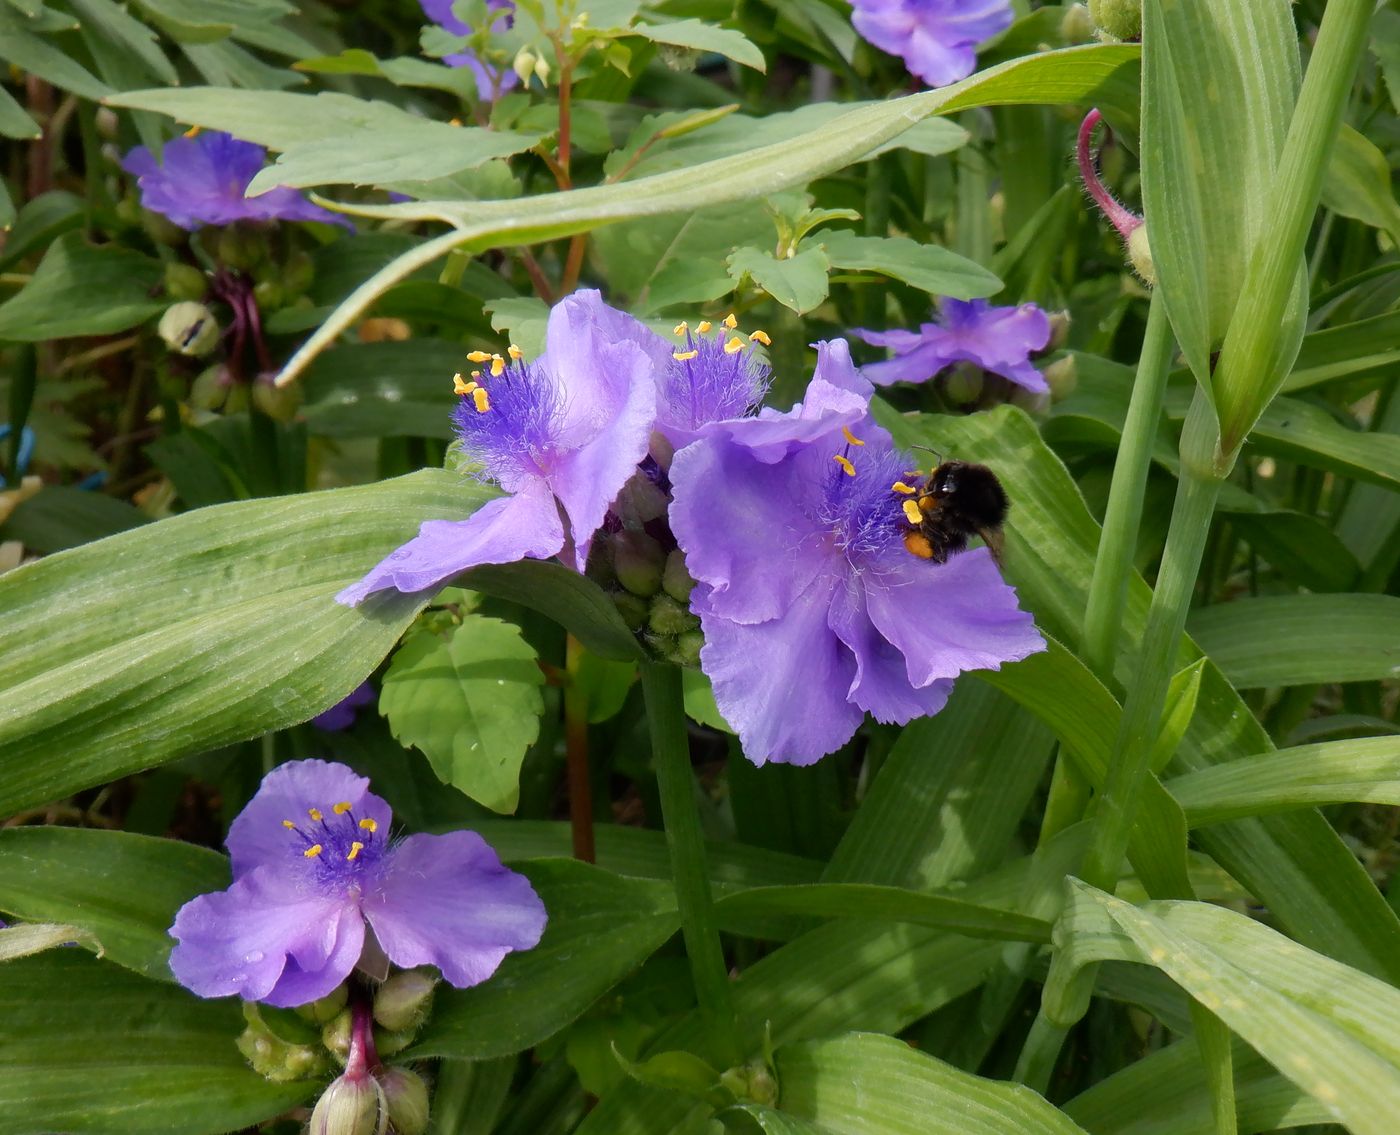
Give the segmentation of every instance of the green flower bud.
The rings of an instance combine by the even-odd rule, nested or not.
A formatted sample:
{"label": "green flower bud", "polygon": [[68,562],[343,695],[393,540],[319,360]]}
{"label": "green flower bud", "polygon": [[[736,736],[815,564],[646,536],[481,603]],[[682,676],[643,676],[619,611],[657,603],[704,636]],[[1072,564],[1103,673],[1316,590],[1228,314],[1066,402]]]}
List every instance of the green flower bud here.
{"label": "green flower bud", "polygon": [[667,594],[678,602],[687,605],[696,582],[688,571],[683,552],[678,548],[671,551],[667,557],[662,578],[662,588]]}
{"label": "green flower bud", "polygon": [[308,1130],[309,1135],[385,1135],[388,1129],[388,1114],[381,1089],[374,1078],[362,1074],[355,1078],[343,1076],[332,1082],[317,1102],[313,1110]]}
{"label": "green flower bud", "polygon": [[613,601],[628,628],[635,632],[639,631],[646,622],[649,611],[649,605],[645,599],[626,592],[619,592],[611,594]]}
{"label": "green flower bud", "polygon": [[172,247],[178,247],[184,244],[188,236],[187,232],[160,214],[142,209],[139,214],[139,221],[143,229],[154,242]]}
{"label": "green flower bud", "polygon": [[342,983],[331,993],[318,1000],[299,1007],[295,1010],[301,1017],[318,1024],[324,1024],[330,1022],[346,1007],[348,999],[348,987]]}
{"label": "green flower bud", "polygon": [[158,333],[170,350],[186,356],[201,357],[208,354],[217,346],[220,336],[220,328],[211,311],[204,304],[192,301],[181,301],[168,308],[162,316],[158,325]]}
{"label": "green flower bud", "polygon": [[241,413],[247,410],[250,400],[250,393],[247,385],[242,383],[230,383],[227,388],[225,401],[222,409],[225,414],[232,414]]}
{"label": "green flower bud", "polygon": [[374,1029],[374,1037],[376,1052],[382,1057],[392,1056],[406,1049],[416,1038],[418,1030],[414,1028],[395,1031],[390,1031],[379,1029]]}
{"label": "green flower bud", "polygon": [[700,665],[700,653],[705,641],[703,633],[699,630],[691,630],[678,635],[675,640],[675,644],[670,653],[670,660],[681,666],[695,668]]}
{"label": "green flower bud", "polygon": [[1036,392],[1017,386],[1009,397],[1008,401],[1033,416],[1043,416],[1048,413],[1051,400],[1050,394],[1046,392]]}
{"label": "green flower bud", "polygon": [[393,975],[380,987],[374,998],[373,1007],[374,1020],[384,1028],[392,1031],[415,1030],[422,1024],[429,1010],[437,981],[426,972],[414,970]]}
{"label": "green flower bud", "polygon": [[1086,43],[1094,37],[1095,21],[1084,3],[1074,3],[1065,9],[1061,20],[1060,33],[1066,43],[1072,45]]}
{"label": "green flower bud", "polygon": [[1118,40],[1139,40],[1142,33],[1142,0],[1089,0],[1088,8],[1090,17],[1103,36]]}
{"label": "green flower bud", "polygon": [[175,300],[183,300],[198,301],[203,299],[208,289],[208,279],[203,271],[191,265],[176,261],[166,263],[164,274],[164,288],[168,296]]}
{"label": "green flower bud", "polygon": [[324,1073],[327,1063],[324,1054],[312,1046],[291,1044],[276,1037],[259,1021],[251,1020],[236,1042],[237,1047],[255,1071],[270,1081],[279,1083],[311,1078]]}
{"label": "green flower bud", "polygon": [[636,528],[666,515],[669,502],[665,493],[648,477],[637,473],[626,483],[612,506],[612,510],[621,520],[625,527]]}
{"label": "green flower bud", "polygon": [[944,382],[944,389],[948,398],[957,405],[965,405],[977,402],[983,393],[984,377],[981,369],[968,362],[960,362],[955,364]]}
{"label": "green flower bud", "polygon": [[699,625],[699,621],[686,607],[667,595],[663,594],[655,597],[652,601],[648,618],[648,627],[653,633],[663,636],[674,636],[694,629]]}
{"label": "green flower bud", "polygon": [[1045,353],[1061,349],[1066,345],[1072,324],[1072,317],[1068,309],[1049,314],[1050,332],[1050,337],[1043,351]]}
{"label": "green flower bud", "polygon": [[230,381],[227,369],[222,363],[205,368],[192,384],[188,400],[192,408],[212,411],[220,408],[228,398]]}
{"label": "green flower bud", "polygon": [[353,1026],[352,1011],[347,1007],[323,1026],[321,1037],[323,1045],[341,1064],[345,1063],[350,1049]]}
{"label": "green flower bud", "polygon": [[423,1078],[410,1070],[398,1067],[389,1067],[376,1075],[387,1103],[388,1121],[395,1135],[422,1135],[427,1129],[429,1117],[429,1098],[427,1086]]}
{"label": "green flower bud", "polygon": [[550,79],[550,68],[547,58],[541,57],[535,61],[534,69],[534,73],[543,85],[547,87]]}
{"label": "green flower bud", "polygon": [[295,415],[302,401],[301,389],[295,385],[280,387],[275,386],[272,381],[260,377],[253,385],[252,390],[253,403],[263,414],[280,421],[290,421]]}
{"label": "green flower bud", "polygon": [[625,530],[612,536],[614,567],[618,580],[625,589],[635,595],[646,597],[655,595],[661,586],[666,555],[657,541],[641,532]]}
{"label": "green flower bud", "polygon": [[778,1101],[778,1083],[770,1070],[760,1059],[750,1063],[728,1069],[720,1077],[720,1083],[738,1099],[753,1102],[765,1106],[771,1106]]}
{"label": "green flower bud", "polygon": [[512,63],[512,68],[524,86],[528,88],[531,78],[540,59],[527,47],[520,50],[515,57]]}
{"label": "green flower bud", "polygon": [[297,251],[288,258],[282,273],[282,282],[286,300],[293,301],[302,297],[314,281],[314,262],[311,256],[304,251]]}
{"label": "green flower bud", "polygon": [[1077,367],[1076,356],[1069,354],[1043,368],[1042,373],[1050,389],[1051,402],[1060,402],[1070,396],[1077,387]]}
{"label": "green flower bud", "polygon": [[253,290],[253,297],[260,311],[265,312],[275,311],[283,305],[286,297],[283,285],[278,280],[266,279],[255,284]]}
{"label": "green flower bud", "polygon": [[219,235],[217,246],[217,259],[226,267],[241,269],[252,269],[266,257],[266,246],[262,234],[250,226],[235,223],[224,228]]}
{"label": "green flower bud", "polygon": [[1127,242],[1128,259],[1135,272],[1149,286],[1156,286],[1155,268],[1145,223],[1135,228],[1129,236]]}

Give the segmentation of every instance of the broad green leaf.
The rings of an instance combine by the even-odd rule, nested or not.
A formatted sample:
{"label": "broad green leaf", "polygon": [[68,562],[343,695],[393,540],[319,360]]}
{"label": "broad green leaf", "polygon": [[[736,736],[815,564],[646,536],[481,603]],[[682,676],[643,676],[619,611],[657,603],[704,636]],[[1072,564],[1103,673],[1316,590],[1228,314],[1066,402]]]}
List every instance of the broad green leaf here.
{"label": "broad green leaf", "polygon": [[740,248],[728,258],[729,273],[738,285],[746,276],[776,300],[799,314],[812,310],[825,299],[828,291],[827,272],[830,265],[825,254],[819,247],[809,247],[791,257],[776,260],[769,252],[754,248]]}
{"label": "broad green leaf", "polygon": [[425,60],[407,57],[382,60],[362,48],[348,48],[335,55],[322,55],[301,59],[293,65],[295,70],[312,73],[340,75],[349,74],[382,77],[400,86],[421,87],[441,90],[466,98],[476,94],[476,80],[470,69],[454,68]]}
{"label": "broad green leaf", "polygon": [[693,19],[684,19],[662,24],[636,24],[626,29],[626,34],[640,36],[653,42],[704,52],[719,54],[760,72],[767,70],[763,53],[742,34],[731,29],[718,27]]}
{"label": "broad green leaf", "polygon": [[637,678],[637,670],[634,662],[607,660],[583,651],[576,671],[570,675],[569,680],[582,698],[585,706],[587,719],[590,724],[598,724],[611,719],[621,710]]}
{"label": "broad green leaf", "polygon": [[536,1045],[570,1024],[670,938],[679,927],[672,888],[666,883],[626,879],[572,860],[547,860],[516,866],[530,879],[550,915],[543,939],[534,949],[510,954],[489,981],[466,990],[439,989],[432,1015],[410,1052],[415,1057],[440,1056],[477,1060],[519,1052]]}
{"label": "broad green leaf", "polygon": [[1391,312],[1382,315],[1313,332],[1305,337],[1293,367],[1282,388],[1286,392],[1315,385],[1352,374],[1384,368],[1400,359],[1400,313]]}
{"label": "broad green leaf", "polygon": [[1251,450],[1280,456],[1395,490],[1400,489],[1400,435],[1364,432],[1344,426],[1320,407],[1294,398],[1277,397],[1263,410],[1250,435]]}
{"label": "broad green leaf", "polygon": [[1352,127],[1343,124],[1335,142],[1322,191],[1322,204],[1343,216],[1355,218],[1386,233],[1394,245],[1400,245],[1400,207],[1394,198],[1389,162],[1375,144]]}
{"label": "broad green leaf", "polygon": [[518,804],[520,765],[529,747],[537,740],[544,704],[539,690],[545,680],[535,653],[514,625],[480,615],[468,615],[445,636],[421,629],[398,649],[385,675],[379,706],[397,740],[422,750],[440,779],[495,812],[513,812]]}
{"label": "broad green leaf", "polygon": [[413,338],[402,342],[348,343],[318,358],[303,380],[305,399],[301,411],[315,434],[333,437],[423,436],[448,440],[454,436],[451,415],[457,400],[452,391],[451,375],[465,364],[462,344],[433,339]]}
{"label": "broad green leaf", "polygon": [[0,88],[0,136],[21,140],[33,140],[41,137],[42,131],[20,104],[6,91]]}
{"label": "broad green leaf", "polygon": [[722,1130],[739,1135],[752,1135],[756,1131],[766,1135],[829,1135],[828,1129],[795,1118],[775,1109],[756,1104],[743,1104],[727,1108],[715,1115],[715,1120],[724,1125]]}
{"label": "broad green leaf", "polygon": [[84,27],[112,41],[118,41],[139,63],[141,67],[157,79],[173,85],[179,82],[178,74],[158,45],[156,34],[112,0],[71,0],[72,6],[84,22]]}
{"label": "broad green leaf", "polygon": [[463,519],[488,498],[490,491],[444,471],[426,471],[369,486],[213,506],[66,551],[0,576],[0,603],[8,621],[0,655],[0,683],[10,694],[0,706],[0,814],[9,814],[174,758],[305,721],[347,695],[377,665],[430,595],[373,597],[356,610],[337,605],[333,596],[411,536],[424,518]]}
{"label": "broad green leaf", "polygon": [[111,245],[98,247],[88,244],[81,233],[69,231],[53,242],[31,279],[20,292],[0,306],[0,340],[36,342],[67,337],[108,334],[134,327],[162,311],[167,304],[150,298],[162,278],[161,263],[138,253]]}
{"label": "broad green leaf", "polygon": [[1172,779],[1166,785],[1185,810],[1189,822],[1196,827],[1242,817],[1333,803],[1354,802],[1400,805],[1400,736],[1351,739],[1294,747],[1213,766]]}
{"label": "broad green leaf", "polygon": [[1246,688],[1385,679],[1400,675],[1400,598],[1386,595],[1342,594],[1245,598],[1192,611],[1188,630],[1235,687]]}
{"label": "broad green leaf", "polygon": [[776,1074],[781,1086],[780,1109],[835,1135],[1027,1135],[1084,1135],[1083,1130],[1029,1087],[980,1078],[919,1052],[897,1037],[857,1033],[787,1046],[776,1052]]}
{"label": "broad green leaf", "polygon": [[989,296],[1001,290],[1002,282],[985,268],[938,245],[918,243],[905,237],[862,237],[848,230],[819,233],[809,241],[822,245],[833,268],[857,271],[873,271],[902,281],[936,296],[948,296],[964,300]]}
{"label": "broad green leaf", "polygon": [[226,857],[191,844],[122,832],[51,827],[17,827],[0,831],[0,910],[32,921],[45,920],[67,922],[81,928],[99,942],[106,959],[156,980],[174,981],[166,961],[173,943],[167,933],[179,908],[197,895],[226,888],[230,878]]}
{"label": "broad green leaf", "polygon": [[35,923],[15,926],[0,927],[0,963],[28,956],[61,946],[77,945],[79,941],[93,950],[100,957],[102,952],[100,944],[84,931],[74,926],[52,923]]}
{"label": "broad green leaf", "polygon": [[708,677],[702,671],[686,669],[682,673],[682,681],[685,707],[687,715],[698,723],[720,731],[733,734],[733,730],[724,719],[716,704],[712,685]]}
{"label": "broad green leaf", "polygon": [[111,89],[54,45],[25,29],[23,17],[12,8],[0,4],[0,59],[36,76],[87,99],[99,100],[112,93]]}
{"label": "broad green leaf", "polygon": [[49,553],[66,549],[145,524],[151,519],[135,507],[114,498],[65,486],[51,485],[36,495],[20,503],[0,526],[0,540],[18,540],[30,551]]}
{"label": "broad green leaf", "polygon": [[182,44],[200,44],[220,41],[230,35],[234,28],[234,21],[200,13],[195,6],[176,0],[136,0],[137,4],[173,39]]}
{"label": "broad green leaf", "polygon": [[0,255],[0,271],[6,268],[31,252],[50,244],[62,233],[80,227],[87,207],[82,199],[65,190],[54,189],[26,202],[21,209],[13,229],[7,234],[4,251]]}
{"label": "broad green leaf", "polygon": [[245,1023],[236,999],[201,1000],[179,987],[153,982],[75,950],[56,950],[0,965],[0,1102],[0,1134],[21,1135],[57,1131],[79,1135],[213,1135],[254,1125],[308,1101],[322,1085],[306,1081],[273,1084],[251,1069],[234,1044]]}

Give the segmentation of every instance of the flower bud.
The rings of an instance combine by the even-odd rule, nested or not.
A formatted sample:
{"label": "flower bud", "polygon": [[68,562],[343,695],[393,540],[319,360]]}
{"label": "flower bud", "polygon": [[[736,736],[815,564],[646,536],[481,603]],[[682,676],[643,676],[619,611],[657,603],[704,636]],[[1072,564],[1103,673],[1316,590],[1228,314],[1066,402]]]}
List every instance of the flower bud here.
{"label": "flower bud", "polygon": [[301,1017],[318,1024],[324,1024],[332,1020],[346,1007],[348,999],[348,987],[343,983],[333,991],[318,1000],[299,1007],[295,1010]]}
{"label": "flower bud", "polygon": [[1049,314],[1050,336],[1045,346],[1040,353],[1047,353],[1062,349],[1068,341],[1070,331],[1072,324],[1072,317],[1068,309]]}
{"label": "flower bud", "polygon": [[981,369],[968,362],[960,362],[955,364],[951,371],[944,381],[944,390],[948,398],[957,405],[965,405],[977,402],[982,394],[984,383],[984,376]]}
{"label": "flower bud", "polygon": [[639,631],[646,621],[649,611],[649,605],[645,599],[627,592],[617,592],[612,595],[613,602],[627,627],[634,632]]}
{"label": "flower bud", "polygon": [[1156,286],[1155,269],[1145,223],[1132,231],[1127,240],[1127,249],[1129,262],[1140,278],[1149,286]]}
{"label": "flower bud", "polygon": [[139,216],[141,227],[154,242],[172,247],[177,247],[183,244],[188,236],[187,232],[162,215],[148,210],[141,210]]}
{"label": "flower bud", "polygon": [[699,630],[689,630],[677,636],[673,647],[670,653],[670,660],[681,666],[695,668],[700,665],[700,654],[705,642],[703,633]]}
{"label": "flower bud", "polygon": [[253,288],[253,297],[261,312],[267,312],[274,311],[283,306],[286,298],[285,290],[280,282],[276,280],[268,279],[257,282]]}
{"label": "flower bud", "polygon": [[1065,42],[1070,45],[1085,43],[1093,38],[1095,29],[1094,20],[1085,4],[1075,3],[1065,9],[1061,21],[1060,33]]}
{"label": "flower bud", "polygon": [[219,236],[217,246],[217,257],[220,263],[230,268],[253,269],[266,255],[265,243],[261,234],[250,226],[235,223],[224,228]]}
{"label": "flower bud", "polygon": [[662,578],[662,587],[665,592],[679,603],[688,604],[695,582],[687,568],[684,553],[678,548],[671,551],[667,557]]}
{"label": "flower bud", "polygon": [[391,1031],[416,1030],[424,1021],[432,1001],[436,980],[426,972],[414,970],[393,975],[380,987],[374,998],[373,1017],[378,1024]]}
{"label": "flower bud", "polygon": [[350,1048],[353,1028],[352,1011],[347,1007],[324,1025],[321,1036],[322,1044],[340,1063],[345,1064]]}
{"label": "flower bud", "polygon": [[667,595],[662,594],[655,597],[652,601],[648,618],[648,627],[653,633],[663,636],[677,635],[696,628],[699,621],[686,607]]}
{"label": "flower bud", "polygon": [[628,480],[612,505],[612,510],[625,526],[638,527],[666,516],[669,501],[665,493],[651,478],[639,472]]}
{"label": "flower bud", "polygon": [[199,357],[206,355],[217,346],[220,336],[220,328],[211,311],[204,304],[192,301],[182,301],[168,307],[158,323],[158,333],[170,350],[186,356]]}
{"label": "flower bud", "polygon": [[534,73],[544,86],[548,86],[550,75],[550,67],[547,59],[541,57],[535,61],[534,69]]}
{"label": "flower bud", "polygon": [[275,1037],[259,1020],[250,1019],[248,1025],[236,1041],[236,1046],[256,1072],[271,1082],[286,1082],[314,1077],[324,1071],[327,1063],[324,1054],[313,1046],[292,1044]]}
{"label": "flower bud", "polygon": [[614,557],[614,567],[618,580],[625,589],[635,595],[646,597],[655,595],[661,586],[666,555],[657,541],[644,533],[625,529],[611,537]]}
{"label": "flower bud", "polygon": [[287,301],[293,301],[302,297],[314,281],[314,262],[308,253],[299,250],[288,258],[282,272],[282,283]]}
{"label": "flower bud", "polygon": [[1036,392],[1017,386],[1013,390],[1008,400],[1010,404],[1018,407],[1033,416],[1043,416],[1048,413],[1051,400],[1049,392]]}
{"label": "flower bud", "polygon": [[1142,30],[1142,0],[1089,0],[1088,8],[1090,17],[1103,37],[1124,41],[1141,39]]}
{"label": "flower bud", "polygon": [[176,261],[171,261],[164,268],[164,288],[167,295],[174,300],[198,301],[203,299],[208,289],[208,280],[204,272],[194,266]]}
{"label": "flower bud", "polygon": [[300,387],[293,385],[278,388],[272,380],[274,375],[260,376],[252,387],[252,400],[259,411],[276,420],[289,421],[294,417],[302,399]]}
{"label": "flower bud", "polygon": [[225,401],[222,408],[225,414],[234,414],[241,413],[247,410],[250,400],[249,387],[244,383],[237,383],[231,381],[227,388]]}
{"label": "flower bud", "polygon": [[385,1135],[388,1128],[388,1114],[384,1104],[382,1090],[372,1077],[362,1074],[356,1077],[342,1076],[331,1083],[314,1106],[308,1130],[309,1135]]}
{"label": "flower bud", "polygon": [[373,1035],[377,1054],[382,1057],[392,1056],[408,1048],[416,1038],[418,1030],[415,1028],[396,1031],[389,1031],[381,1029],[375,1029]]}
{"label": "flower bud", "polygon": [[429,1098],[427,1086],[423,1078],[410,1070],[398,1067],[389,1067],[376,1074],[386,1102],[389,1123],[395,1135],[422,1135],[427,1129],[429,1117]]}
{"label": "flower bud", "polygon": [[524,86],[528,87],[532,76],[539,61],[538,57],[527,47],[520,50],[515,57],[512,63],[512,68]]}
{"label": "flower bud", "polygon": [[227,399],[231,380],[226,365],[216,364],[203,370],[192,384],[188,400],[190,406],[196,409],[212,411],[221,408]]}
{"label": "flower bud", "polygon": [[1059,402],[1069,397],[1077,387],[1077,364],[1075,355],[1068,354],[1042,369],[1042,374],[1050,389],[1051,402]]}

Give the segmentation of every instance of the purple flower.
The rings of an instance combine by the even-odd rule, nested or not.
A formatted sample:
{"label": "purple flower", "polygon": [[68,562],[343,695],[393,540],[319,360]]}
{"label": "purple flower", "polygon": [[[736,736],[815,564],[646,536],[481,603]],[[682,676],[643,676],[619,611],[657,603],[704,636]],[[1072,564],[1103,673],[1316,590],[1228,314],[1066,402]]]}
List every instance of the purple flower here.
{"label": "purple flower", "polygon": [[203,998],[231,995],[284,1007],[304,1004],[329,994],[351,973],[368,941],[376,941],[391,961],[404,968],[434,964],[448,982],[462,989],[488,979],[508,952],[535,947],[547,921],[543,905],[526,878],[507,869],[481,837],[471,831],[413,835],[393,844],[389,839],[391,812],[385,801],[368,791],[368,781],[341,764],[307,760],[280,765],[265,777],[257,793],[232,824],[227,840],[234,880],[229,890],[199,896],[181,908],[169,933],[178,940],[169,962],[178,981]]}
{"label": "purple flower", "polygon": [[700,656],[721,711],[738,732],[751,761],[809,764],[846,743],[869,711],[878,721],[900,723],[941,709],[959,672],[1015,661],[1044,648],[1043,640],[984,548],[957,554],[941,565],[912,555],[903,544],[908,525],[894,483],[910,476],[915,461],[894,449],[890,436],[867,415],[871,386],[854,370],[845,341],[819,343],[817,371],[803,401],[785,415],[766,410],[755,417],[719,424],[676,455],[670,473],[674,495],[670,521],[697,587],[691,601],[707,640]]}
{"label": "purple flower", "polygon": [[909,71],[935,88],[965,78],[976,66],[975,46],[1008,28],[1014,18],[1009,0],[855,0],[852,21],[859,34],[878,48],[903,58]]}
{"label": "purple flower", "polygon": [[362,683],[346,697],[322,713],[312,718],[310,724],[319,729],[326,731],[340,731],[349,727],[355,720],[357,708],[374,702],[375,694],[371,684],[367,681]]}
{"label": "purple flower", "polygon": [[[757,410],[768,388],[770,368],[756,356],[750,344],[734,332],[732,315],[717,328],[705,320],[692,329],[684,322],[675,329],[684,341],[671,353],[658,377],[656,430],[674,447],[679,449],[694,440],[709,423],[744,417]],[[757,331],[753,337],[766,344],[767,336]]]}
{"label": "purple flower", "polygon": [[533,363],[484,355],[480,379],[465,384],[455,421],[464,452],[480,464],[483,474],[511,495],[490,501],[464,521],[431,520],[422,525],[417,536],[385,558],[361,580],[336,596],[344,604],[354,606],[371,593],[390,587],[408,593],[434,588],[471,566],[561,555],[582,571],[594,532],[602,525],[609,507],[645,455],[655,415],[655,372],[669,359],[670,347],[631,317],[607,306],[596,291],[580,291],[562,300],[550,313],[544,355]]}
{"label": "purple flower", "polygon": [[240,220],[261,221],[269,220],[318,221],[354,229],[349,220],[311,203],[299,191],[281,186],[251,199],[243,196],[248,185],[265,164],[265,148],[235,138],[225,133],[204,131],[193,137],[174,138],[164,146],[160,163],[144,145],[132,149],[122,162],[122,168],[137,178],[144,207],[165,217],[188,231],[204,225],[226,225]]}
{"label": "purple flower", "polygon": [[862,367],[864,375],[879,386],[901,381],[916,383],[926,381],[954,362],[966,360],[1038,394],[1048,391],[1048,384],[1029,359],[1032,352],[1044,349],[1052,335],[1049,318],[1038,306],[1029,303],[1014,307],[990,307],[986,300],[961,301],[946,298],[940,302],[942,322],[922,324],[918,332],[899,330],[883,332],[855,329],[854,334],[872,345],[893,347],[894,358]]}
{"label": "purple flower", "polygon": [[[468,67],[475,77],[479,98],[484,101],[493,101],[517,85],[520,80],[512,68],[497,66],[485,61],[473,51],[464,51],[443,56],[443,63],[453,67]],[[455,14],[453,0],[419,0],[426,17],[451,34],[459,36],[471,36],[475,31]],[[487,13],[493,13],[488,30],[493,31],[510,27],[513,21],[514,0],[487,0]]]}

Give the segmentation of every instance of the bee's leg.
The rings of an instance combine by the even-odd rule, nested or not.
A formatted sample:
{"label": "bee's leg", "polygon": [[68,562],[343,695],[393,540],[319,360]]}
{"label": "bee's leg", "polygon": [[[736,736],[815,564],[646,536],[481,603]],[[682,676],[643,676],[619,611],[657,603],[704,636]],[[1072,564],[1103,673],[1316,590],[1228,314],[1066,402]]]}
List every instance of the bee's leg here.
{"label": "bee's leg", "polygon": [[1000,529],[979,529],[978,533],[983,540],[998,568],[1004,567],[1004,551],[1005,539],[1004,532]]}

